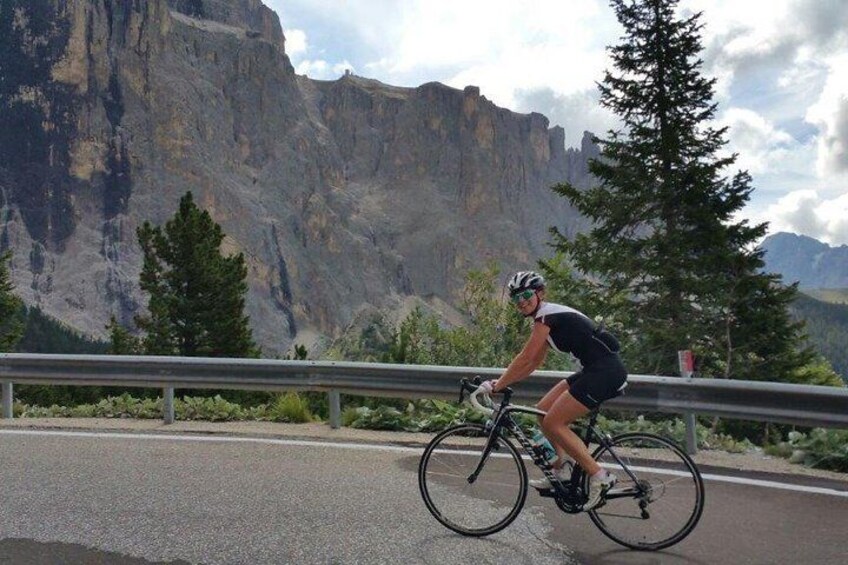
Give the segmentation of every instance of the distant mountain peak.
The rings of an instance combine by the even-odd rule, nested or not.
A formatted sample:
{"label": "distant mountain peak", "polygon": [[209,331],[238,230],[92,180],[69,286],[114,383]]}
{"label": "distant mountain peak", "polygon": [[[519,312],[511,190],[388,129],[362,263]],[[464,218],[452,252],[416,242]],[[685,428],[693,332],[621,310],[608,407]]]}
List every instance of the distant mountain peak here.
{"label": "distant mountain peak", "polygon": [[848,288],[848,246],[844,245],[835,247],[808,236],[785,232],[779,232],[765,238],[760,246],[765,252],[764,259],[767,271],[781,274],[786,284],[798,282],[801,288]]}

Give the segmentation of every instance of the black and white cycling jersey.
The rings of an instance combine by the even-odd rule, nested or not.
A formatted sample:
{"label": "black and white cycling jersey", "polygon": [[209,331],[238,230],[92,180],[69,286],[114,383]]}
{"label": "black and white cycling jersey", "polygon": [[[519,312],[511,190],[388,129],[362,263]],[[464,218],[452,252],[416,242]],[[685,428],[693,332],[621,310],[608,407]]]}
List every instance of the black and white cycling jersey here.
{"label": "black and white cycling jersey", "polygon": [[569,353],[578,359],[583,367],[587,367],[598,360],[618,352],[619,344],[616,338],[609,332],[601,329],[587,316],[574,308],[554,303],[542,302],[535,315],[535,320],[546,325],[551,329],[547,341],[556,351]]}

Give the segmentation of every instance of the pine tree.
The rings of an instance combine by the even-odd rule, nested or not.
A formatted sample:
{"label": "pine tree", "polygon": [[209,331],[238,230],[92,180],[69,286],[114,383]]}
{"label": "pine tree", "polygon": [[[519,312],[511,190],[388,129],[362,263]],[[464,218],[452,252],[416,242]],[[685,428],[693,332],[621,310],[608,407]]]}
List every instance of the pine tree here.
{"label": "pine tree", "polygon": [[11,257],[11,253],[7,252],[0,255],[0,352],[14,350],[23,333],[23,302],[13,293],[14,287],[11,281],[8,267],[8,263]]}
{"label": "pine tree", "polygon": [[116,355],[134,355],[142,353],[142,344],[140,339],[135,336],[118,322],[115,316],[111,316],[110,321],[106,326],[109,336],[109,353]]}
{"label": "pine tree", "polygon": [[718,155],[725,144],[726,129],[710,126],[718,107],[712,100],[715,80],[701,76],[701,13],[679,20],[675,15],[677,0],[612,0],[611,4],[625,32],[620,44],[609,48],[614,67],[599,84],[601,104],[619,116],[624,126],[598,141],[602,157],[589,165],[599,184],[586,192],[564,183],[553,188],[595,223],[592,230],[569,241],[553,228],[556,246],[572,260],[579,271],[598,283],[602,299],[628,297],[617,317],[626,321],[639,345],[630,360],[631,370],[663,374],[677,373],[676,351],[695,348],[701,373],[726,377],[779,379],[812,359],[810,351],[799,348],[802,328],[788,317],[787,308],[796,293],[793,287],[782,287],[778,276],[761,272],[763,252],[754,245],[766,232],[767,224],[752,225],[734,218],[753,190],[748,172],[740,171],[728,178],[724,172],[735,163],[736,155]]}
{"label": "pine tree", "polygon": [[140,283],[142,290],[149,293],[148,316],[138,317],[136,322],[145,333],[143,348],[147,354],[228,357],[249,357],[258,355],[249,324],[249,319],[244,312],[247,272],[243,254],[225,257],[219,251],[225,235],[208,213],[198,209],[190,191],[180,201],[179,210],[163,229],[146,222],[138,230],[138,238],[144,254]]}

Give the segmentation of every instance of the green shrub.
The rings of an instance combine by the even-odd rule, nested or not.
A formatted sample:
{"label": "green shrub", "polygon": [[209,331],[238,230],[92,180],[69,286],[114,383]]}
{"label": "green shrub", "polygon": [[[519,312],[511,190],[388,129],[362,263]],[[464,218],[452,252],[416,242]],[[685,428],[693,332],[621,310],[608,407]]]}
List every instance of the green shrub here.
{"label": "green shrub", "polygon": [[802,464],[809,467],[833,470],[843,472],[848,472],[848,430],[828,430],[816,428],[807,433],[793,431],[789,432],[786,440],[766,449],[767,453],[788,458],[790,462]]}
{"label": "green shrub", "polygon": [[294,392],[287,392],[278,396],[276,400],[267,410],[267,418],[273,421],[280,422],[303,423],[312,421],[312,416],[309,409],[309,403],[307,399]]}
{"label": "green shrub", "polygon": [[365,429],[407,431],[414,432],[432,432],[439,431],[449,426],[465,422],[484,422],[487,418],[466,404],[460,405],[454,403],[432,399],[409,402],[403,410],[391,405],[379,405],[375,407],[369,407],[365,406],[347,409],[343,412],[342,421],[344,426]]}
{"label": "green shrub", "polygon": [[398,409],[391,406],[381,406],[373,409],[365,406],[345,410],[343,420],[347,426],[357,428],[378,430],[418,431],[411,429],[411,419]]}
{"label": "green shrub", "polygon": [[71,407],[71,417],[80,418],[93,418],[98,417],[96,405],[86,404]]}
{"label": "green shrub", "polygon": [[48,407],[19,403],[15,403],[13,410],[15,416],[27,418],[52,417],[75,417],[86,418],[90,417],[111,418],[135,418],[150,419],[162,417],[163,403],[161,399],[135,398],[125,393],[119,396],[106,398],[94,404],[82,404],[70,407],[53,404]]}
{"label": "green shrub", "polygon": [[231,421],[245,420],[247,411],[239,405],[223,399],[219,394],[211,398],[207,397],[185,397],[181,400],[175,398],[174,405],[175,418],[179,420]]}
{"label": "green shrub", "polygon": [[[619,416],[614,419],[601,414],[598,419],[598,427],[605,432],[614,435],[630,432],[643,432],[656,434],[672,440],[681,445],[685,444],[686,430],[685,421],[677,416],[666,415],[662,418],[655,417],[647,418],[643,415],[639,415],[634,418]],[[695,435],[698,447],[702,449],[718,449],[731,452],[746,452],[755,448],[754,444],[745,438],[737,439],[730,435],[712,432],[710,428],[701,424],[696,421]]]}

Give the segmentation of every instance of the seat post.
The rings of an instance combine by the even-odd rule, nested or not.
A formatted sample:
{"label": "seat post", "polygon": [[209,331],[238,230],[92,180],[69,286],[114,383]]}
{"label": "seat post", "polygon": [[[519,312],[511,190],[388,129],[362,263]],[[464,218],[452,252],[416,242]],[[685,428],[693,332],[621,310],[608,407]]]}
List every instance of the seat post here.
{"label": "seat post", "polygon": [[599,412],[599,408],[593,408],[589,413],[589,419],[586,425],[583,441],[584,440],[585,445],[589,445]]}

